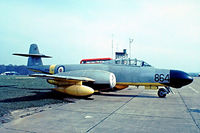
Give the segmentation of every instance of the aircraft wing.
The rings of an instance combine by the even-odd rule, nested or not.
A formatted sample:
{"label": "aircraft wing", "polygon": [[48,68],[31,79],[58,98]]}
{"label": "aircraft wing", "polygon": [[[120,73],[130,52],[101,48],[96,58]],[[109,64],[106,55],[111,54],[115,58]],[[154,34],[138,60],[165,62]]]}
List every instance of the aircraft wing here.
{"label": "aircraft wing", "polygon": [[87,82],[92,81],[92,82],[96,81],[90,78],[84,77],[67,76],[56,75],[44,74],[33,74],[28,76],[34,77],[38,77],[46,79],[49,79],[57,81],[82,81]]}

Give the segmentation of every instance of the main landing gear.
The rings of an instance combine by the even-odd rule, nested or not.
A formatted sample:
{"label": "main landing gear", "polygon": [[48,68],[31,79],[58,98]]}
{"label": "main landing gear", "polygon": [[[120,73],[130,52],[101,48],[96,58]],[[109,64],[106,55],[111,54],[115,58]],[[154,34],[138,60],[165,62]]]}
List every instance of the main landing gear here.
{"label": "main landing gear", "polygon": [[166,87],[164,88],[160,88],[158,91],[158,96],[161,98],[165,98],[167,94],[169,94],[171,91],[173,93],[171,89],[169,88],[171,87]]}

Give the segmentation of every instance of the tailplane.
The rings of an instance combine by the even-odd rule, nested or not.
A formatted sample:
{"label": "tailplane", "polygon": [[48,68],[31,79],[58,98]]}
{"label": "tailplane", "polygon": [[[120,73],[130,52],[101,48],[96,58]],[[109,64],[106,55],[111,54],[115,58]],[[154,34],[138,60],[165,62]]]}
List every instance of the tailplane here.
{"label": "tailplane", "polygon": [[47,56],[39,53],[39,50],[37,44],[32,44],[30,45],[29,54],[14,53],[13,55],[28,57],[30,58],[28,58],[28,62],[27,66],[42,66],[43,64],[41,57],[42,58],[52,58],[51,56]]}

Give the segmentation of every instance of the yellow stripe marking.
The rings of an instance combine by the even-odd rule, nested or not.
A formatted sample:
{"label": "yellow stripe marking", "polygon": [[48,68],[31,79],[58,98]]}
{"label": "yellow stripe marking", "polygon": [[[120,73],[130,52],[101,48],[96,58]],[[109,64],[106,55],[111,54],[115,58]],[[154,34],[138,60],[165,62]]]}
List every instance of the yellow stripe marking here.
{"label": "yellow stripe marking", "polygon": [[55,72],[55,69],[56,65],[50,65],[49,69],[49,73],[52,74],[56,73]]}
{"label": "yellow stripe marking", "polygon": [[140,86],[166,86],[166,85],[159,83],[141,83],[127,82],[117,82],[117,85],[127,85]]}

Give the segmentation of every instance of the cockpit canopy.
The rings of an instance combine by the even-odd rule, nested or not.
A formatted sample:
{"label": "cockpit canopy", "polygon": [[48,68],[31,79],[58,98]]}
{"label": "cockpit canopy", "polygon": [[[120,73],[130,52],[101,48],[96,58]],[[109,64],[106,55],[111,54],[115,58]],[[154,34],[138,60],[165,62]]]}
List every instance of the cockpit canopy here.
{"label": "cockpit canopy", "polygon": [[128,65],[140,67],[153,67],[144,61],[136,59],[137,58],[133,59],[128,58],[126,59],[118,59],[106,61],[102,64],[111,64],[124,65]]}

